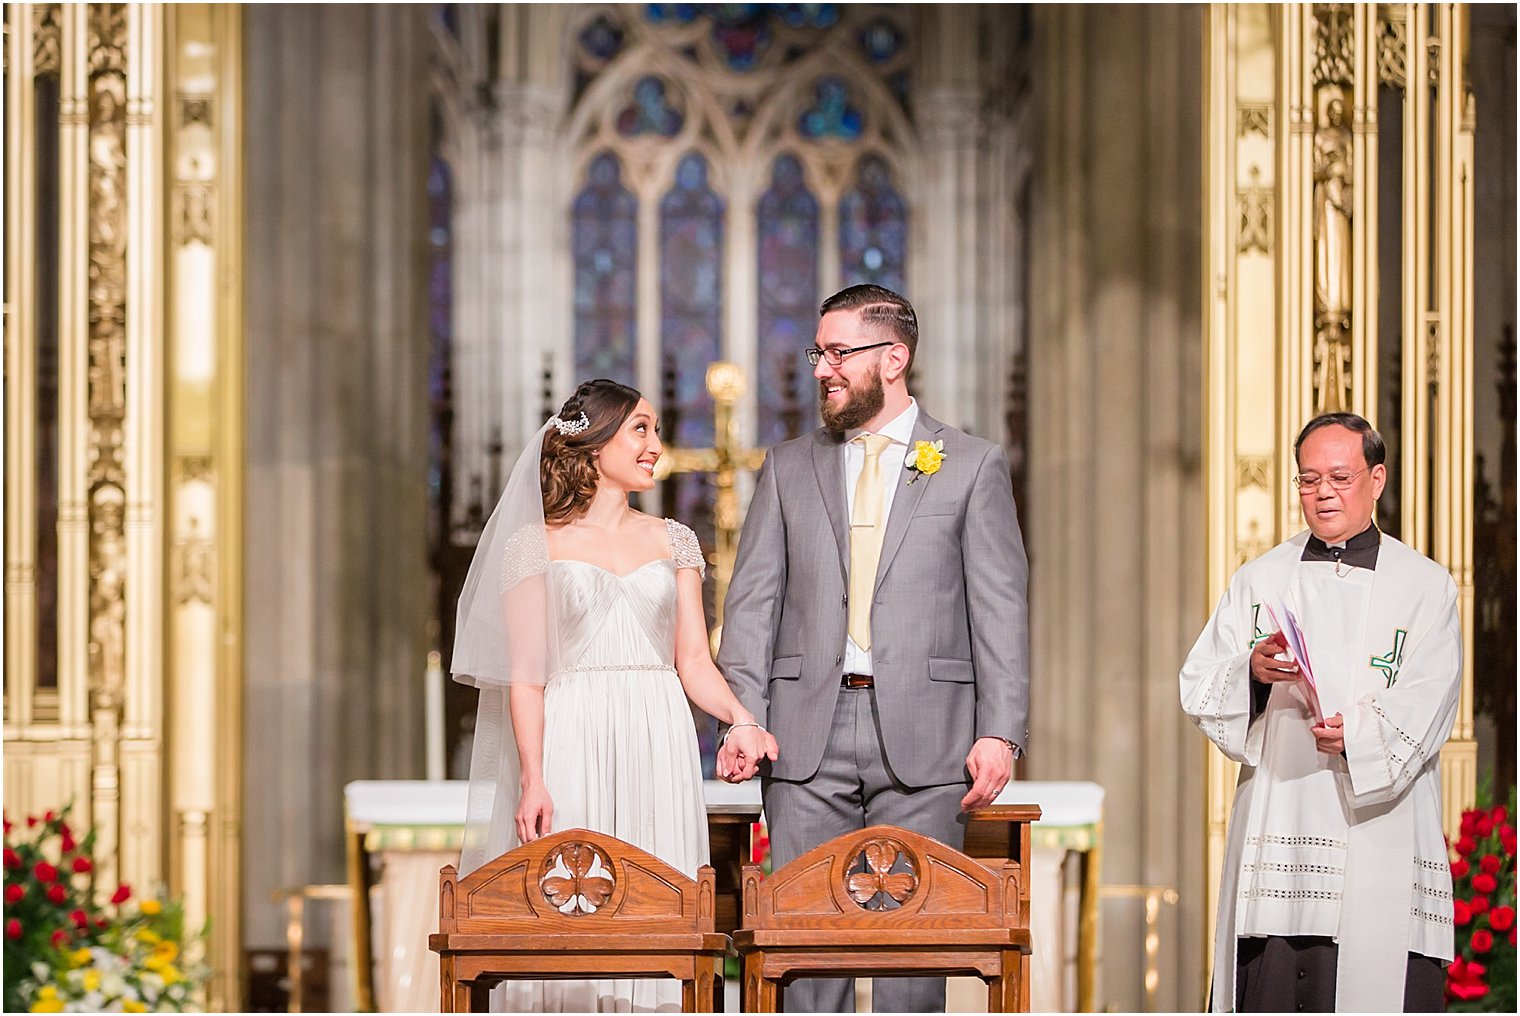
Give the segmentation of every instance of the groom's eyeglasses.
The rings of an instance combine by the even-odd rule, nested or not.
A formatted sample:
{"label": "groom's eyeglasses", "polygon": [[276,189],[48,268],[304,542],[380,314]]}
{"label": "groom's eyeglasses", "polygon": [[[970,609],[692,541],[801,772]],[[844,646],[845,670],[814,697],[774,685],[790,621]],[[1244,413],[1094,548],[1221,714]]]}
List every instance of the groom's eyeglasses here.
{"label": "groom's eyeglasses", "polygon": [[821,359],[825,359],[831,366],[840,366],[846,357],[852,354],[894,344],[894,341],[887,341],[858,347],[832,347],[821,349],[817,347],[811,347],[805,350],[805,354],[809,363],[815,367]]}

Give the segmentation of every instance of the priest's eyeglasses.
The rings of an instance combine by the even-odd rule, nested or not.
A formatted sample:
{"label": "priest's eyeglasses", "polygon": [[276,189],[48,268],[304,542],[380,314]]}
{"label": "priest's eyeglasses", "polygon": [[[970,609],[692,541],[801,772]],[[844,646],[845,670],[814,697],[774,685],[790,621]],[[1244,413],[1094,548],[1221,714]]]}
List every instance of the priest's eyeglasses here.
{"label": "priest's eyeglasses", "polygon": [[1334,473],[1323,476],[1319,474],[1300,474],[1294,477],[1294,481],[1302,493],[1316,492],[1323,482],[1327,481],[1334,490],[1344,490],[1349,489],[1355,479],[1367,469],[1362,469],[1350,474],[1340,473]]}
{"label": "priest's eyeglasses", "polygon": [[810,365],[816,366],[821,359],[825,359],[832,366],[840,366],[848,355],[895,344],[893,340],[857,347],[830,347],[826,348],[810,347],[804,351]]}

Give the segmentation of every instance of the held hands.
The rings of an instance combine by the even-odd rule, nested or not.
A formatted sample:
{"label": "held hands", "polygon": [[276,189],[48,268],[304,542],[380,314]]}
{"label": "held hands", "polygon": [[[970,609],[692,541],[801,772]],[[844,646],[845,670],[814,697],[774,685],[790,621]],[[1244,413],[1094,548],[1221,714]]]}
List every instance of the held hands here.
{"label": "held hands", "polygon": [[[1286,638],[1280,631],[1260,642],[1253,648],[1250,659],[1250,670],[1252,678],[1261,683],[1293,682],[1301,678],[1300,669],[1287,650]],[[1285,661],[1276,658],[1278,654],[1288,655],[1289,659]]]}
{"label": "held hands", "polygon": [[961,801],[961,810],[967,812],[990,805],[1002,791],[1013,773],[1013,751],[1007,743],[998,737],[982,737],[975,741],[966,761],[966,766],[973,779],[973,785]]}
{"label": "held hands", "polygon": [[763,759],[775,761],[778,756],[778,745],[773,735],[758,725],[733,726],[718,751],[715,762],[715,770],[718,778],[731,783],[741,783],[755,776]]}
{"label": "held hands", "polygon": [[550,833],[552,828],[553,805],[546,788],[541,779],[524,783],[515,818],[517,835],[520,843],[526,844]]}
{"label": "held hands", "polygon": [[1345,751],[1344,730],[1344,720],[1341,713],[1337,713],[1326,718],[1323,724],[1311,726],[1311,732],[1315,738],[1317,751],[1330,755],[1338,755]]}

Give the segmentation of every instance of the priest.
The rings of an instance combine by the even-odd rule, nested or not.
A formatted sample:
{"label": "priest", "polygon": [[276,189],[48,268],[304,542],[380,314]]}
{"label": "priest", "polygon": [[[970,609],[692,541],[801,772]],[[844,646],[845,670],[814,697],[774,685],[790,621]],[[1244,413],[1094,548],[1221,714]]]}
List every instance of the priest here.
{"label": "priest", "polygon": [[1375,527],[1372,514],[1387,480],[1384,441],[1364,418],[1334,412],[1311,419],[1295,441],[1296,483],[1308,528],[1238,570],[1180,673],[1181,702],[1189,717],[1224,754],[1242,765],[1232,810],[1219,899],[1211,1008],[1215,1011],[1442,1011],[1444,966],[1453,956],[1452,883],[1441,823],[1439,756],[1458,709],[1462,644],[1455,585],[1447,570]]}

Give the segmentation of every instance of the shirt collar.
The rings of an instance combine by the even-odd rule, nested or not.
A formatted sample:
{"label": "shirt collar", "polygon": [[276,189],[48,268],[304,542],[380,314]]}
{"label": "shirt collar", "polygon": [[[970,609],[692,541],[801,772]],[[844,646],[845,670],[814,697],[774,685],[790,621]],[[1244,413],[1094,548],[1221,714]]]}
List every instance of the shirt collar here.
{"label": "shirt collar", "polygon": [[1371,524],[1362,532],[1346,541],[1343,545],[1329,546],[1311,533],[1301,556],[1302,561],[1321,561],[1343,563],[1352,567],[1359,567],[1375,570],[1382,535],[1375,524]]}
{"label": "shirt collar", "polygon": [[[919,408],[915,399],[910,397],[909,406],[875,432],[890,439],[894,444],[906,447],[910,445],[919,414]],[[847,430],[845,438],[846,443],[853,441],[859,436],[868,432],[861,428]]]}

